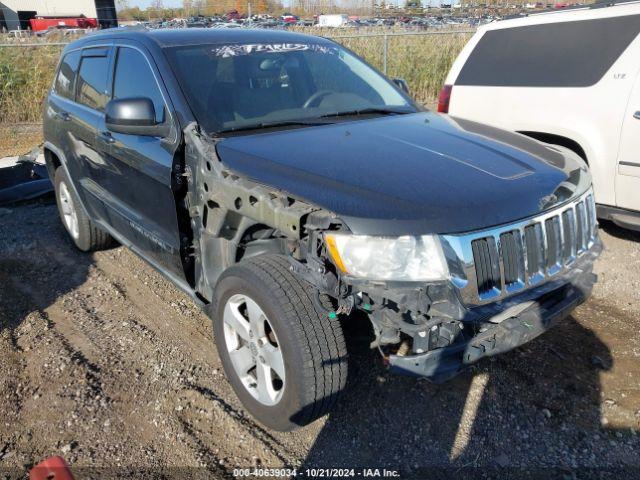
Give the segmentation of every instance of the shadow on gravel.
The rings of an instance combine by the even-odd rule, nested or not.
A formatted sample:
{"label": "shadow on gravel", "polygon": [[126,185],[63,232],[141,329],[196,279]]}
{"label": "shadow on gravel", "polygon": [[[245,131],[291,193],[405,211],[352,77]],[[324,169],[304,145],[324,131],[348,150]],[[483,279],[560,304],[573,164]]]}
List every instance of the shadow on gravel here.
{"label": "shadow on gravel", "polygon": [[603,220],[599,220],[599,224],[601,229],[602,229],[607,233],[619,239],[637,242],[640,242],[640,232],[622,228],[610,221]]}
{"label": "shadow on gravel", "polygon": [[[51,215],[58,215],[52,195],[34,202],[21,203],[0,210],[0,336],[7,331],[14,348],[18,349],[15,332],[28,315],[35,311],[43,311],[63,295],[74,290],[86,281],[88,271],[93,262],[91,254],[82,253],[76,249],[68,238],[60,221],[50,221]],[[25,222],[11,214],[13,209],[31,209]]]}
{"label": "shadow on gravel", "polygon": [[420,380],[388,374],[383,368],[376,352],[368,349],[368,343],[374,338],[361,333],[370,331],[362,319],[345,325],[352,366],[348,388],[337,410],[331,414],[308,454],[302,468],[340,467],[392,469],[401,471],[403,478],[448,478],[464,473],[474,476],[495,470],[501,477],[509,471],[517,477],[526,470],[546,476],[553,470],[560,476],[586,466],[598,467],[602,452],[611,449],[611,438],[616,438],[615,432],[602,427],[600,413],[601,395],[600,372],[612,368],[612,359],[608,347],[590,330],[582,326],[570,316],[550,331],[526,345],[504,355],[481,361],[473,370],[439,386]]}
{"label": "shadow on gravel", "polygon": [[[100,366],[92,362],[61,333],[47,311],[62,296],[75,290],[86,281],[93,259],[91,255],[79,252],[68,239],[64,228],[58,219],[56,206],[51,197],[38,200],[0,208],[0,344],[2,371],[7,377],[0,379],[0,417],[5,428],[0,430],[0,469],[13,461],[3,464],[7,459],[7,451],[13,455],[17,451],[28,458],[39,459],[47,455],[41,450],[43,445],[31,440],[31,432],[23,428],[20,416],[28,403],[33,400],[34,391],[40,395],[50,393],[45,390],[33,390],[29,380],[30,368],[36,368],[27,359],[38,342],[47,343],[52,342],[59,349],[57,353],[67,358],[82,371],[83,392],[86,398],[102,398],[108,400],[101,387]],[[45,417],[51,411],[46,406],[41,409],[42,421],[57,425],[61,419]],[[48,375],[46,371],[40,387],[47,384]],[[53,378],[61,372],[51,371]],[[25,471],[31,465],[25,464]]]}

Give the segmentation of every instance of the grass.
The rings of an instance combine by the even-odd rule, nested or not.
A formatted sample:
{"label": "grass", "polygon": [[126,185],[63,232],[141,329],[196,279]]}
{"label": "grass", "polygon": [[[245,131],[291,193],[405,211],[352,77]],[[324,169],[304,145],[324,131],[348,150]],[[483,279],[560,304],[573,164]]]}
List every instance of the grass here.
{"label": "grass", "polygon": [[[436,100],[449,70],[453,62],[470,37],[469,33],[450,33],[452,34],[392,36],[387,36],[387,76],[391,78],[403,78],[408,82],[411,94],[419,103],[432,104]],[[366,38],[355,38],[335,39],[355,52],[381,71],[384,69],[384,37],[368,37]]]}
{"label": "grass", "polygon": [[0,48],[0,123],[41,122],[43,100],[47,91],[51,84],[55,69],[61,50],[61,46],[27,47],[17,47]]}
{"label": "grass", "polygon": [[[62,47],[54,44],[36,47],[26,47],[20,46],[0,48],[0,125],[14,124],[26,122],[39,123],[41,119],[43,100],[50,85]],[[469,33],[446,33],[448,34],[387,36],[387,75],[392,78],[398,77],[407,80],[414,98],[422,103],[433,104],[454,59],[470,37]],[[335,39],[383,71],[384,37],[376,37]],[[369,29],[355,31],[351,29],[325,29],[310,28],[302,30],[312,34],[335,37],[367,33],[387,33],[391,30]]]}

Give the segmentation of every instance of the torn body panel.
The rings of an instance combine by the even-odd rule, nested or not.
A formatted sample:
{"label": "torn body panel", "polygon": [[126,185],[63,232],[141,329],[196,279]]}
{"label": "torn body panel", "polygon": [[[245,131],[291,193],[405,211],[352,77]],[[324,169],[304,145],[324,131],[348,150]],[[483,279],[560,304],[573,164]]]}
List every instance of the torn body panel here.
{"label": "torn body panel", "polygon": [[[331,214],[289,196],[284,192],[264,186],[236,175],[222,164],[216,152],[215,141],[203,135],[194,123],[185,128],[185,174],[188,184],[187,200],[193,233],[192,249],[191,254],[194,258],[195,284],[197,292],[209,301],[212,297],[215,283],[222,272],[241,258],[266,253],[279,253],[302,259],[307,255],[304,249],[309,233],[309,226],[323,224],[319,219],[332,217]],[[306,223],[309,218],[313,219],[310,225]]]}
{"label": "torn body panel", "polygon": [[15,161],[5,162],[6,164],[0,163],[0,205],[35,198],[50,192],[54,189],[47,173],[47,166],[37,161],[39,151],[36,149],[29,154],[19,156]]}

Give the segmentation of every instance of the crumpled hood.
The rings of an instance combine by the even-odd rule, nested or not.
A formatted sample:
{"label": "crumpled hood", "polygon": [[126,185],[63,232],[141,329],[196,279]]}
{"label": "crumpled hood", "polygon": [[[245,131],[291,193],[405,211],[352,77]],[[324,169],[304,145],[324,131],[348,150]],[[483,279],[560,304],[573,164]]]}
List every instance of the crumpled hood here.
{"label": "crumpled hood", "polygon": [[333,212],[343,220],[354,233],[388,235],[464,232],[506,223],[535,215],[585,190],[590,183],[590,176],[583,162],[574,154],[564,154],[524,136],[468,121],[428,112],[423,112],[266,133],[228,137],[218,142],[216,150],[222,162],[230,169],[260,183],[286,191],[291,195]]}

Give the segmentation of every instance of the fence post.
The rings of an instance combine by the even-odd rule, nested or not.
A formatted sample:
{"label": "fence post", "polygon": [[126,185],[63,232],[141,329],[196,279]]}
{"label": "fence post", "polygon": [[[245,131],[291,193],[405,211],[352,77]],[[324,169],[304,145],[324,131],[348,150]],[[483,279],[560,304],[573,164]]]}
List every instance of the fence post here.
{"label": "fence post", "polygon": [[384,33],[383,42],[383,72],[386,76],[387,74],[387,67],[388,47],[388,35]]}

